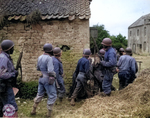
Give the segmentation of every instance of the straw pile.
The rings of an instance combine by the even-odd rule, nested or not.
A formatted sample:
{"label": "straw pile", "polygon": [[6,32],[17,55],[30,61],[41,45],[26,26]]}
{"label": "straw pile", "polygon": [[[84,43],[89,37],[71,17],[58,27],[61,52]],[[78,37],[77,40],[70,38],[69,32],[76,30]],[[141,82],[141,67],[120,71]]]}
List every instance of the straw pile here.
{"label": "straw pile", "polygon": [[120,91],[114,91],[110,97],[106,97],[94,96],[93,98],[87,99],[83,105],[78,109],[73,112],[68,112],[62,115],[64,116],[61,117],[70,118],[68,117],[77,118],[111,118],[138,117],[136,118],[150,117],[150,68],[145,70],[138,76],[138,77],[135,82],[131,84],[124,89]]}

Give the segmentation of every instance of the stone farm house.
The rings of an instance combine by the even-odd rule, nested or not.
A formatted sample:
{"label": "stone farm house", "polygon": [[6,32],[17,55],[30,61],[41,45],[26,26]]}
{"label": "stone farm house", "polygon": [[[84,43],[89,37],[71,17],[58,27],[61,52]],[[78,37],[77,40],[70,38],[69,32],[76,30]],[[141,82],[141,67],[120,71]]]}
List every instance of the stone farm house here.
{"label": "stone farm house", "polygon": [[7,39],[13,40],[15,44],[15,50],[21,51],[24,44],[24,48],[22,61],[23,77],[23,81],[38,80],[40,73],[36,69],[36,64],[38,56],[42,54],[43,45],[46,43],[50,43],[54,46],[60,46],[64,50],[63,53],[62,60],[64,69],[65,77],[65,82],[67,83],[71,82],[72,75],[76,67],[78,59],[82,57],[82,53],[84,48],[89,48],[89,19],[91,14],[90,11],[90,4],[91,0],[1,0],[0,3],[0,40]]}
{"label": "stone farm house", "polygon": [[139,19],[129,26],[128,31],[128,46],[132,48],[133,52],[139,54],[145,53],[146,54],[150,54],[150,14],[146,14],[148,15],[145,15],[139,18]]}

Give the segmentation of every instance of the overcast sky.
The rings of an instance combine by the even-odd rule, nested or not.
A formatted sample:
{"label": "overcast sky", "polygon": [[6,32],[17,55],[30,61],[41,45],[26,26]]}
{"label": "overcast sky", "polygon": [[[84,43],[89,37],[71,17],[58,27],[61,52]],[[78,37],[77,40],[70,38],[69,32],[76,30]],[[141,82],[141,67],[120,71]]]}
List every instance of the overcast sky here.
{"label": "overcast sky", "polygon": [[92,0],[91,5],[90,4],[91,11],[90,26],[96,25],[97,24],[101,25],[102,23],[105,27],[105,29],[109,31],[110,35],[118,35],[119,33],[128,38],[128,27],[134,22],[142,16],[150,13],[150,0]]}

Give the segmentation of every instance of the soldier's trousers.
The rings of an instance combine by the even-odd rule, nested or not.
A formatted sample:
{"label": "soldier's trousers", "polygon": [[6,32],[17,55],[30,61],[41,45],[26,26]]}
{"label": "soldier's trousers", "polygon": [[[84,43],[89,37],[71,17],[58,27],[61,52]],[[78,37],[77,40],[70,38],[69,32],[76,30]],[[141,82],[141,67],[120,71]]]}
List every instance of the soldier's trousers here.
{"label": "soldier's trousers", "polygon": [[111,92],[111,87],[113,79],[113,75],[115,75],[109,70],[105,70],[104,73],[104,78],[102,84],[103,92],[106,94],[110,94]]}
{"label": "soldier's trousers", "polygon": [[51,84],[50,86],[48,78],[40,78],[39,80],[38,91],[37,95],[34,100],[35,103],[39,103],[42,99],[46,91],[48,98],[47,103],[47,107],[48,109],[50,105],[53,105],[57,98],[57,94],[55,86],[55,81],[52,86]]}
{"label": "soldier's trousers", "polygon": [[61,74],[57,80],[60,87],[60,88],[57,89],[58,97],[59,98],[63,98],[65,94],[65,92],[66,92],[63,78],[61,76]]}
{"label": "soldier's trousers", "polygon": [[120,90],[126,87],[127,85],[128,87],[129,81],[131,77],[130,73],[126,72],[120,72],[118,73],[119,81],[119,90]]}
{"label": "soldier's trousers", "polygon": [[76,80],[77,84],[75,89],[71,97],[72,98],[74,99],[77,98],[78,95],[82,88],[83,89],[84,89],[88,97],[91,97],[92,95],[90,91],[88,90],[87,85],[87,81],[84,73],[80,72],[79,73]]}
{"label": "soldier's trousers", "polygon": [[4,104],[2,105],[10,104],[14,106],[17,112],[18,108],[18,107],[16,103],[14,93],[11,85],[7,85],[6,91],[2,93],[0,93],[0,101]]}

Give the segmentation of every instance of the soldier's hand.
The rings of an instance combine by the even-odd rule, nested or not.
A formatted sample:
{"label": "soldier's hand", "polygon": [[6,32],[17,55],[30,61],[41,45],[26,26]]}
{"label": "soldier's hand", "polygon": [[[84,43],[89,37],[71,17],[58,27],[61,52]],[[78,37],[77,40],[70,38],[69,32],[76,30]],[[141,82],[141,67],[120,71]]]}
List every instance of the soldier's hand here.
{"label": "soldier's hand", "polygon": [[116,68],[116,71],[119,72],[119,70],[120,69]]}
{"label": "soldier's hand", "polygon": [[90,85],[90,80],[88,80],[87,83],[87,85]]}
{"label": "soldier's hand", "polygon": [[18,71],[16,69],[15,74],[16,78],[18,75]]}
{"label": "soldier's hand", "polygon": [[64,72],[62,75],[63,79],[65,76]]}

